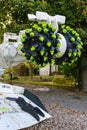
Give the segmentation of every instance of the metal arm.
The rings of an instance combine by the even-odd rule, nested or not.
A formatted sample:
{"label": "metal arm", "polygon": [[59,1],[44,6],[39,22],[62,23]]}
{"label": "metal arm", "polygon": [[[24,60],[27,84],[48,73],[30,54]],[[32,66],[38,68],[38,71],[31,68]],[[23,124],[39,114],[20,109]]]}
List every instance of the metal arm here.
{"label": "metal arm", "polygon": [[49,15],[45,12],[36,11],[36,16],[32,14],[28,14],[28,19],[32,21],[36,21],[34,20],[41,21],[46,21],[48,23],[52,23],[55,28],[56,26],[56,29],[55,34],[58,30],[58,24],[64,24],[65,22],[66,17],[62,15],[58,15],[52,16]]}
{"label": "metal arm", "polygon": [[[20,62],[24,62],[26,59],[22,56],[22,52],[17,48],[21,45],[22,45],[21,40],[20,41],[21,36],[24,32],[25,31],[20,31],[19,36],[14,33],[5,33],[4,35],[4,39],[3,44],[0,45],[0,68],[6,68],[10,66],[14,66],[20,63]],[[56,27],[56,31],[55,32],[59,31],[58,30],[58,24],[62,24],[65,23],[65,16],[59,15],[51,16],[46,13],[47,12],[42,12],[38,11],[36,12],[36,16],[32,14],[28,14],[28,16],[29,20],[34,21],[34,20],[41,21],[46,21],[47,23],[51,23]],[[63,36],[62,34],[63,40],[60,41],[62,46],[61,46],[60,50],[61,54],[61,56],[65,53],[66,47],[66,42],[64,37]]]}
{"label": "metal arm", "polygon": [[4,39],[3,44],[0,45],[0,62],[1,60],[0,64],[0,68],[6,68],[10,66],[14,66],[20,63],[20,62],[24,62],[26,60],[21,54],[23,53],[18,49],[19,45],[23,44],[20,42],[20,34],[24,32],[23,31],[21,32],[20,33],[18,37],[15,33],[5,33],[4,35]]}

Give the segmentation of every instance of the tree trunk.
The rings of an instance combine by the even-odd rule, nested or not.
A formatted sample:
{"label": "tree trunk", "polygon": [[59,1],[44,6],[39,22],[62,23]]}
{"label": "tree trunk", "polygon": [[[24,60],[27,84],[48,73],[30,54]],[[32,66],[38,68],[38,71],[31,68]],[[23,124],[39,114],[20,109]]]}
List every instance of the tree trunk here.
{"label": "tree trunk", "polygon": [[87,91],[87,68],[85,68],[84,70],[83,68],[82,77],[82,89],[83,91]]}
{"label": "tree trunk", "polygon": [[31,62],[30,63],[30,76],[32,79],[33,75],[33,70]]}
{"label": "tree trunk", "polygon": [[49,64],[49,76],[51,76],[51,64]]}

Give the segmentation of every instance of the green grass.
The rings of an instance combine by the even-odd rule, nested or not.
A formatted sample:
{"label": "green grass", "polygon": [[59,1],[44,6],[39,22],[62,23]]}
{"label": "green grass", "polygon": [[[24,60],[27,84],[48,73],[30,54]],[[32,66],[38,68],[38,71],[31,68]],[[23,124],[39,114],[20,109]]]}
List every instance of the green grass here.
{"label": "green grass", "polygon": [[58,86],[65,87],[73,87],[74,85],[74,80],[70,80],[66,79],[65,78],[63,75],[60,75],[56,76],[43,76],[41,79],[40,76],[32,76],[34,77],[26,76],[18,76],[19,79],[17,80],[13,80],[11,81],[7,79],[7,78],[3,80],[3,82],[15,84],[29,84],[36,85],[51,86],[56,86],[60,87]]}
{"label": "green grass", "polygon": [[87,92],[84,92],[75,87],[75,82],[72,78],[71,80],[67,79],[62,75],[52,76],[43,76],[41,80],[40,77],[41,76],[32,76],[34,77],[26,76],[18,76],[19,79],[17,80],[12,80],[12,82],[6,74],[3,80],[0,81],[2,82],[11,84],[22,85],[35,85],[39,87],[40,86],[44,87],[45,86],[50,87],[54,87],[66,90],[76,91],[78,94],[82,95],[86,95],[87,97]]}

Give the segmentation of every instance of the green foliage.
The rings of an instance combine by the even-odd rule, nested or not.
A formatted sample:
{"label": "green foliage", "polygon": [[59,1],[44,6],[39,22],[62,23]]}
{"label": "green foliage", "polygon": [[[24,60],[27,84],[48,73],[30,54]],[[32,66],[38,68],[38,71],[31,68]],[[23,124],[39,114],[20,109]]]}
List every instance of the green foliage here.
{"label": "green foliage", "polygon": [[26,64],[23,63],[19,64],[19,65],[14,67],[14,70],[17,75],[22,76],[28,76],[29,74],[29,68],[30,67],[26,66]]}
{"label": "green foliage", "polygon": [[49,12],[48,10],[49,14],[53,15],[58,14],[66,16],[66,24],[74,28],[80,35],[83,41],[85,41],[85,37],[87,41],[87,0],[69,0],[71,1],[67,0],[60,0],[62,1],[56,0],[47,0],[47,1],[50,5]]}
{"label": "green foliage", "polygon": [[0,0],[0,9],[1,7],[0,13],[0,17],[2,22],[9,19],[9,18],[17,22],[17,24],[24,23],[28,22],[27,15],[29,13],[34,13],[38,10],[47,12],[54,15],[56,14],[60,14],[65,15],[67,19],[66,22],[70,25],[74,25],[74,26],[76,25],[77,27],[81,25],[80,24],[81,22],[83,26],[84,25],[87,15],[87,1],[85,0],[69,0],[71,1],[65,0],[60,0],[62,1],[54,0],[40,0],[42,1],[38,0],[37,1],[35,0],[26,0],[28,1],[20,0],[21,1],[17,0]]}
{"label": "green foliage", "polygon": [[73,63],[71,64],[73,65],[66,64],[62,66],[60,67],[62,68],[60,68],[62,72],[65,76],[67,79],[72,79],[73,78],[75,82],[75,86],[79,88],[83,87],[82,86],[81,74],[82,74],[81,60],[81,59],[82,58],[78,59],[79,60]]}
{"label": "green foliage", "polygon": [[[61,76],[60,75],[56,76],[43,76],[41,79],[40,76],[33,76],[33,78],[30,77],[32,76],[18,76],[18,80],[12,80],[12,83],[14,84],[18,84],[22,85],[20,84],[24,85],[23,84],[31,86],[34,85],[38,85],[38,87],[43,86],[47,87],[45,86],[52,87],[56,87],[60,88],[58,87],[65,88],[69,88],[67,89],[71,88],[75,88],[74,85],[74,80],[68,80],[63,77],[65,76]],[[10,82],[8,78],[7,80],[5,77],[4,82],[9,83]]]}
{"label": "green foliage", "polygon": [[9,80],[10,79],[9,74],[4,74],[3,77],[4,80]]}
{"label": "green foliage", "polygon": [[1,8],[0,13],[0,43],[2,43],[3,36],[4,32],[11,32],[18,33],[19,31],[29,27],[30,25],[30,23],[27,16],[30,12],[30,14],[32,13],[36,13],[37,10],[44,10],[48,8],[48,5],[46,1],[42,0],[43,1],[37,0],[38,1],[30,0],[26,0],[28,1],[22,0],[0,0],[0,10]]}
{"label": "green foliage", "polygon": [[73,78],[69,79],[65,78],[67,77],[61,76],[58,76],[54,77],[52,81],[54,83],[52,84],[57,84],[61,86],[61,85],[64,86],[72,86],[73,85],[74,87],[75,82]]}
{"label": "green foliage", "polygon": [[62,1],[56,0],[49,0],[51,1],[47,0],[48,2],[49,4],[50,2],[51,8],[50,6],[50,11],[49,12],[54,15],[55,14],[61,14],[65,16],[66,16],[66,23],[73,26],[73,27],[78,26],[76,27],[80,26],[81,23],[84,24],[83,22],[85,22],[87,15],[87,1],[85,0],[69,0],[71,1],[67,0],[60,0]]}
{"label": "green foliage", "polygon": [[[87,25],[87,1],[85,0],[69,0],[71,1],[65,0],[60,0],[62,1],[56,0],[26,0],[28,1],[22,0],[0,0],[0,9],[1,7],[0,14],[0,35],[2,29],[6,28],[5,31],[18,32],[17,31],[18,28],[18,31],[23,28],[22,25],[23,24],[30,24],[28,20],[27,14],[29,13],[33,13],[35,14],[37,10],[42,11],[44,11],[50,14],[50,15],[61,14],[65,16],[66,16],[66,24],[70,25],[70,26],[75,28],[79,31],[78,29],[80,29],[80,30]],[[85,32],[85,30],[82,31],[83,32]],[[3,30],[2,35],[4,32]],[[82,32],[81,31],[79,32],[78,33]],[[16,31],[15,30],[16,27]]]}
{"label": "green foliage", "polygon": [[60,69],[65,76],[66,78],[71,79],[73,76],[73,78],[75,81],[75,86],[81,89],[82,87],[82,81],[83,83],[82,78],[82,73],[85,68],[87,68],[87,44],[85,43],[84,43],[81,57],[79,58],[78,59],[75,63],[71,64],[73,65],[66,64],[60,67],[62,68]]}

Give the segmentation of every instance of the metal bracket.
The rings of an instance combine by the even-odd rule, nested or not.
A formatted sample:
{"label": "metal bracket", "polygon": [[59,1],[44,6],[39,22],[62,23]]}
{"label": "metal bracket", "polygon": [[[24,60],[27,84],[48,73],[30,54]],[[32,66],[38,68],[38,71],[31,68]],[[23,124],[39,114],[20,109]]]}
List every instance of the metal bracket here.
{"label": "metal bracket", "polygon": [[56,27],[56,29],[55,34],[58,30],[58,24],[64,24],[65,22],[66,17],[62,15],[58,15],[52,16],[49,15],[45,12],[36,11],[36,15],[32,14],[28,14],[28,19],[31,21],[46,21],[48,23],[52,23],[52,25]]}

